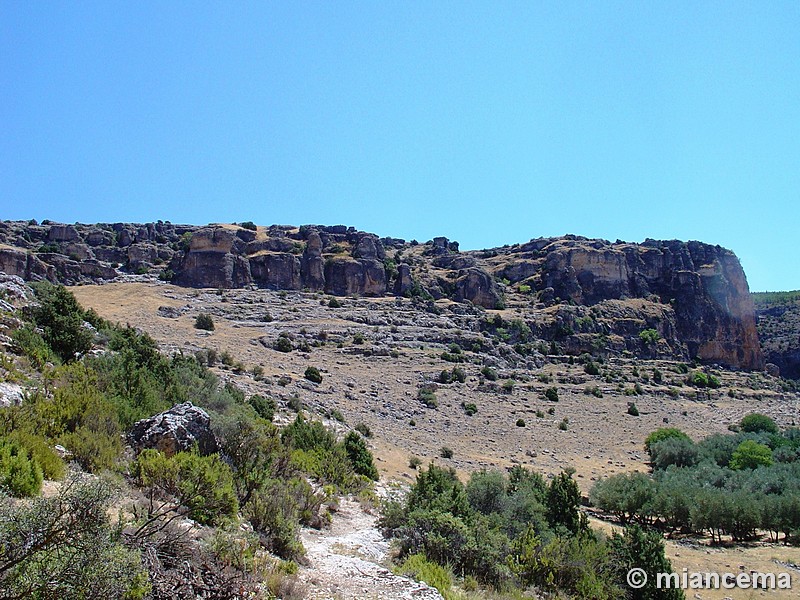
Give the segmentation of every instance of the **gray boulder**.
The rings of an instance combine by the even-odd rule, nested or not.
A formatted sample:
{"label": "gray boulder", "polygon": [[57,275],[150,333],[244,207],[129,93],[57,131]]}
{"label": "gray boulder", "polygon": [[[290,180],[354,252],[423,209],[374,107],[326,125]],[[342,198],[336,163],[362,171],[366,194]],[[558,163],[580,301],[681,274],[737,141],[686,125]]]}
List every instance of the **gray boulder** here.
{"label": "gray boulder", "polygon": [[218,442],[211,428],[209,415],[203,409],[196,407],[190,402],[185,402],[174,406],[168,410],[146,419],[141,420],[134,424],[128,436],[129,443],[133,446],[137,453],[146,448],[155,448],[168,456],[191,449],[196,443],[201,455],[207,455],[218,451]]}

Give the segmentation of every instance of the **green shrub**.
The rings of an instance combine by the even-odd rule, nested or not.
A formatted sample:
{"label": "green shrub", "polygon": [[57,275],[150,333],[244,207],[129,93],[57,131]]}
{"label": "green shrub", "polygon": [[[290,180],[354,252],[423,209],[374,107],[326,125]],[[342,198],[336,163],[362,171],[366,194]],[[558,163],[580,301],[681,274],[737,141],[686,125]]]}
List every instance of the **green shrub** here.
{"label": "green shrub", "polygon": [[570,532],[574,534],[587,527],[579,511],[581,496],[577,483],[572,478],[573,470],[569,469],[562,472],[552,480],[547,490],[546,499],[547,517],[548,521],[553,528],[563,527]]}
{"label": "green shrub", "polygon": [[498,379],[498,375],[495,369],[487,366],[483,366],[481,370],[481,374],[489,381],[495,381]]}
{"label": "green shrub", "polygon": [[478,412],[477,407],[475,403],[466,403],[462,402],[462,407],[467,416],[472,416]]}
{"label": "green shrub", "polygon": [[201,313],[197,315],[194,325],[194,328],[209,331],[214,331],[215,327],[213,319],[209,314],[205,313]]}
{"label": "green shrub", "polygon": [[634,402],[629,402],[628,405],[627,410],[627,414],[629,415],[638,417],[640,413],[637,407]]}
{"label": "green shrub", "polygon": [[359,331],[353,334],[353,344],[357,345],[361,345],[365,342],[365,337],[363,333]]}
{"label": "green shrub", "polygon": [[395,573],[402,576],[411,578],[417,581],[423,582],[436,589],[446,598],[447,598],[452,586],[452,581],[450,576],[446,569],[437,564],[426,559],[423,554],[416,554],[408,556],[402,564],[394,569]]}
{"label": "green shrub", "polygon": [[287,353],[293,351],[293,346],[289,338],[284,336],[280,336],[274,343],[273,347],[276,351]]}
{"label": "green shrub", "polygon": [[342,302],[336,298],[335,297],[331,297],[328,302],[328,307],[333,309],[340,308],[343,306]]}
{"label": "green shrub", "polygon": [[19,348],[22,353],[28,357],[32,366],[38,370],[42,370],[45,365],[49,362],[58,362],[56,356],[42,336],[36,332],[34,327],[30,324],[25,324],[24,326],[16,330],[12,334],[12,340]]}
{"label": "green shrub", "polygon": [[41,490],[43,475],[41,467],[33,458],[28,450],[19,444],[6,438],[0,437],[0,490],[7,490],[12,496],[21,497],[38,495]]}
{"label": "green shrub", "polygon": [[664,540],[659,532],[647,532],[637,525],[627,527],[623,535],[614,534],[610,541],[611,551],[611,560],[621,574],[626,574],[632,569],[641,569],[647,576],[644,587],[636,591],[635,598],[659,600],[682,600],[686,597],[681,589],[671,588],[658,588],[657,583],[657,573],[673,573],[673,567],[664,552]]}
{"label": "green shrub", "polygon": [[289,483],[281,480],[269,480],[264,486],[255,493],[243,509],[243,515],[250,523],[255,531],[259,533],[262,541],[270,551],[285,559],[292,559],[303,555],[305,551],[299,538],[299,512],[297,500]]}
{"label": "green shrub", "polygon": [[323,379],[321,374],[317,367],[310,366],[305,369],[304,378],[314,383],[320,384]]}
{"label": "green shrub", "polygon": [[713,375],[707,374],[701,371],[692,371],[689,376],[687,383],[696,387],[705,388],[718,389],[721,384],[718,378]]}
{"label": "green shrub", "polygon": [[16,429],[11,431],[7,437],[11,441],[16,443],[27,450],[30,454],[32,459],[41,467],[44,478],[52,480],[59,480],[63,478],[65,474],[65,463],[52,448],[51,445],[45,437],[30,432],[24,429]]}
{"label": "green shrub", "polygon": [[148,577],[138,553],[120,542],[120,528],[110,523],[109,517],[114,491],[104,480],[75,478],[60,486],[57,495],[22,503],[0,498],[0,568],[4,598],[121,598],[136,600],[144,598],[150,591]]}
{"label": "green shrub", "polygon": [[556,387],[548,387],[544,393],[544,397],[548,400],[552,402],[559,402],[559,396],[558,391]]}
{"label": "green shrub", "polygon": [[735,470],[748,469],[754,469],[760,466],[769,466],[773,464],[772,452],[770,448],[753,440],[744,440],[736,449],[733,453],[730,463],[730,467]]}
{"label": "green shrub", "polygon": [[564,417],[560,423],[559,421],[558,429],[564,431],[568,430],[568,426],[569,422],[568,418]]}
{"label": "green shrub", "polygon": [[355,472],[376,481],[380,478],[373,461],[373,457],[362,437],[357,433],[351,430],[344,439],[344,444],[345,450]]}
{"label": "green shrub", "polygon": [[741,431],[751,433],[765,433],[778,434],[779,430],[775,422],[768,416],[758,413],[751,413],[742,418],[740,422],[740,427]]}
{"label": "green shrub", "polygon": [[253,231],[257,231],[257,226],[251,221],[246,221],[239,224],[242,228]]}
{"label": "green shrub", "polygon": [[294,412],[299,413],[303,410],[304,406],[301,398],[296,395],[292,395],[287,402],[287,407]]}
{"label": "green shrub", "polygon": [[298,414],[294,421],[283,429],[281,436],[282,440],[293,448],[303,450],[329,450],[333,448],[336,442],[335,435],[330,431],[319,421],[309,421],[304,418],[302,414]]}
{"label": "green shrub", "polygon": [[442,360],[453,363],[461,363],[465,361],[465,357],[460,353],[443,352],[440,356]]}
{"label": "green shrub", "polygon": [[167,457],[157,450],[147,449],[142,451],[131,467],[131,473],[140,487],[147,488],[151,497],[165,494],[174,498],[177,503],[188,509],[188,516],[202,524],[215,525],[235,515],[238,509],[238,504],[233,482],[233,475],[230,468],[220,459],[219,455],[201,456],[192,452],[180,452],[171,457]]}
{"label": "green shrub", "polygon": [[371,430],[368,425],[363,423],[359,423],[353,428],[366,438],[371,438],[372,434]]}
{"label": "green shrub", "polygon": [[515,380],[511,379],[507,379],[501,386],[504,393],[510,394],[513,392],[515,385]]}
{"label": "green shrub", "polygon": [[453,450],[447,446],[443,446],[440,450],[440,455],[442,458],[449,459],[453,458],[454,454]]}
{"label": "green shrub", "polygon": [[451,377],[452,381],[462,383],[466,383],[466,373],[463,368],[458,367],[454,367],[451,372]]}
{"label": "green shrub", "polygon": [[409,457],[409,467],[414,470],[418,469],[421,465],[423,461],[418,457],[413,455]]}
{"label": "green shrub", "polygon": [[417,398],[421,402],[428,408],[434,409],[438,407],[438,402],[434,390],[427,387],[423,387],[418,390]]}
{"label": "green shrub", "polygon": [[590,360],[584,367],[585,373],[589,375],[596,376],[600,374],[600,368],[598,364]]}
{"label": "green shrub", "polygon": [[52,350],[65,362],[73,360],[78,354],[85,354],[91,347],[93,336],[92,332],[84,326],[84,312],[73,295],[63,286],[54,286],[46,282],[38,282],[32,285],[39,304],[32,309],[32,316],[35,324],[43,330],[43,338]]}
{"label": "green shrub", "polygon": [[516,422],[516,426],[519,427],[525,427],[526,425],[525,420],[521,418],[518,418]]}
{"label": "green shrub", "polygon": [[661,337],[658,331],[654,329],[646,329],[641,331],[639,335],[640,340],[645,344],[649,346],[655,345],[661,338]]}
{"label": "green shrub", "polygon": [[591,395],[598,398],[603,398],[603,394],[601,389],[597,385],[593,386],[589,386],[584,389],[584,394]]}
{"label": "green shrub", "polygon": [[254,395],[249,398],[249,403],[260,417],[268,421],[272,421],[277,407],[275,400],[270,397],[266,397],[259,395]]}
{"label": "green shrub", "polygon": [[665,428],[660,428],[650,433],[645,440],[644,445],[645,451],[652,455],[651,449],[654,444],[669,438],[677,438],[691,441],[688,435],[679,429],[672,427],[667,427]]}

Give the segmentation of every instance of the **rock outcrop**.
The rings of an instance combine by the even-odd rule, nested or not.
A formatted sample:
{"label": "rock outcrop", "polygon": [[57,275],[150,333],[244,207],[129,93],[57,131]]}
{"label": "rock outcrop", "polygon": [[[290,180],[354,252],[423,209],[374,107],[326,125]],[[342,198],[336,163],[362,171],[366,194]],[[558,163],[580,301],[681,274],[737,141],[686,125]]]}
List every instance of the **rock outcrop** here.
{"label": "rock outcrop", "polygon": [[779,372],[782,377],[800,380],[800,291],[775,293],[758,293],[752,295],[755,301],[757,316],[758,331],[766,359],[772,366],[768,371]]}
{"label": "rock outcrop", "polygon": [[749,369],[762,369],[764,364],[756,328],[755,312],[745,276],[737,257],[727,249],[698,242],[662,241],[648,240],[641,244],[611,243],[600,240],[587,240],[572,236],[567,238],[535,240],[509,255],[512,259],[498,271],[512,282],[527,281],[539,290],[550,289],[557,299],[590,306],[609,299],[644,298],[671,306],[674,310],[678,335],[687,346],[689,357]]}
{"label": "rock outcrop", "polygon": [[[260,287],[265,289],[322,291],[338,296],[381,296],[389,294],[466,302],[488,309],[504,308],[507,298],[523,289],[529,294],[524,304],[533,309],[562,304],[593,306],[609,301],[643,300],[660,306],[655,311],[641,304],[635,323],[650,323],[662,336],[675,335],[668,347],[683,357],[750,369],[764,368],[746,277],[735,254],[723,248],[696,242],[646,240],[640,244],[588,239],[576,236],[534,239],[527,243],[476,252],[461,252],[457,243],[440,236],[425,244],[378,236],[340,225],[273,226],[256,228],[231,225],[187,226],[168,223],[73,225],[29,222],[0,222],[0,270],[29,280],[44,279],[70,284],[114,279],[124,274],[149,274],[182,286],[220,288]],[[578,337],[562,344],[565,349],[585,347]],[[639,344],[628,340],[628,349]]]}
{"label": "rock outcrop", "polygon": [[196,407],[190,402],[186,402],[174,406],[168,410],[146,419],[141,420],[134,424],[128,435],[128,440],[137,452],[149,448],[158,450],[171,457],[178,452],[190,450],[195,444],[201,454],[208,455],[218,451],[218,444],[210,425],[210,417],[203,409]]}

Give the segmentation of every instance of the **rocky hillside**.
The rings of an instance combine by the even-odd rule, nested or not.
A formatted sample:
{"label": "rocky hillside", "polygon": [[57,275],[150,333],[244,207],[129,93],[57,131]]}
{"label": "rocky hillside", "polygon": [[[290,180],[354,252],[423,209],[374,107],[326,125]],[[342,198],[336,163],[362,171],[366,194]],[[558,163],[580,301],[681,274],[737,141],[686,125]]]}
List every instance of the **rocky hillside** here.
{"label": "rocky hillside", "polygon": [[323,291],[334,296],[408,296],[424,301],[447,299],[477,307],[503,311],[498,322],[484,326],[508,337],[518,355],[542,353],[633,355],[649,358],[697,359],[744,369],[763,369],[753,305],[742,267],[732,251],[698,242],[648,240],[640,244],[571,237],[534,239],[527,243],[482,251],[460,252],[458,243],[440,237],[424,244],[362,232],[343,226],[299,226],[211,225],[203,227],[167,223],[75,225],[0,221],[0,271],[30,279],[44,278],[69,284],[106,281],[130,274],[155,276],[188,287]]}
{"label": "rocky hillside", "polygon": [[782,376],[794,379],[800,379],[800,291],[792,292],[762,293],[753,293],[758,321],[758,331],[762,344],[766,361],[777,366]]}

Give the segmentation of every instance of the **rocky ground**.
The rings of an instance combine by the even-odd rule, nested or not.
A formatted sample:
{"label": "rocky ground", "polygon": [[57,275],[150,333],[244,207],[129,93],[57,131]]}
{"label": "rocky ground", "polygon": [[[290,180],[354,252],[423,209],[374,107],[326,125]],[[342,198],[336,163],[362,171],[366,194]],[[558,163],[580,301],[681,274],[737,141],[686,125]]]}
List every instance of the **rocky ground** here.
{"label": "rocky ground", "polygon": [[[295,397],[317,414],[342,413],[345,424],[329,419],[334,426],[351,427],[364,422],[370,429],[383,475],[410,479],[409,457],[440,461],[463,471],[521,463],[551,474],[572,465],[584,490],[599,476],[621,470],[646,469],[642,440],[652,430],[666,423],[682,428],[696,438],[724,431],[748,412],[758,410],[772,416],[781,426],[799,422],[797,394],[783,389],[780,380],[761,373],[714,370],[723,383],[718,390],[700,390],[684,385],[685,375],[674,372],[680,363],[610,357],[595,377],[567,357],[530,356],[522,363],[505,358],[506,345],[474,330],[483,313],[448,301],[438,301],[439,315],[402,298],[342,299],[342,308],[329,308],[326,295],[298,292],[188,290],[160,283],[126,283],[72,288],[79,300],[107,317],[142,328],[167,348],[188,352],[215,349],[219,358],[215,368],[223,379],[232,379],[249,393],[272,394],[286,411]],[[462,351],[464,362],[454,363],[441,358],[459,340],[465,346],[476,340],[485,344],[486,351]],[[466,383],[435,384],[442,370],[465,369]],[[214,333],[193,329],[194,320],[201,311],[212,315],[216,325]],[[416,397],[421,386],[435,387],[438,408],[428,408]],[[320,385],[303,379],[304,370],[311,365],[320,369],[324,379]],[[281,353],[272,347],[282,334],[289,336],[294,350]],[[480,370],[488,365],[498,373],[497,381],[487,381]],[[544,391],[554,386],[558,391],[559,402],[545,400]],[[227,351],[235,360],[228,367],[218,362]],[[445,444],[454,451],[451,459],[439,457]],[[475,404],[477,412],[470,417],[461,405]],[[629,402],[637,405],[639,417],[627,414]],[[662,383],[654,383],[654,370],[662,372]],[[264,373],[254,378],[252,368]],[[566,429],[558,427],[566,419]]]}
{"label": "rocky ground", "polygon": [[[619,471],[647,470],[642,443],[647,433],[667,423],[684,430],[696,439],[722,431],[752,410],[768,414],[782,426],[800,423],[800,396],[779,379],[763,373],[709,368],[722,382],[718,390],[699,390],[686,384],[678,362],[617,356],[606,359],[597,375],[587,374],[584,365],[566,356],[547,356],[537,353],[522,358],[508,351],[508,344],[480,328],[479,321],[497,313],[510,320],[517,310],[487,311],[441,299],[432,306],[394,298],[341,298],[342,307],[332,309],[329,297],[319,293],[254,290],[192,290],[150,280],[72,287],[79,301],[109,319],[126,322],[149,333],[168,351],[217,352],[216,373],[224,380],[233,381],[247,393],[269,394],[279,400],[279,423],[291,420],[298,405],[342,431],[364,423],[373,435],[368,439],[385,485],[406,485],[414,479],[411,457],[454,467],[464,475],[473,470],[522,464],[550,476],[572,466],[584,494],[596,479]],[[376,516],[361,512],[355,502],[343,502],[330,530],[303,533],[310,565],[300,571],[311,598],[433,598],[435,592],[391,574],[387,567],[387,546],[374,526]],[[676,567],[742,565],[768,567],[777,561],[800,563],[799,549],[768,547],[738,548],[728,551],[670,542],[668,551]],[[465,371],[465,383],[435,384],[440,372],[458,367]],[[434,389],[438,407],[429,409],[417,398],[422,385]],[[199,313],[211,314],[216,327],[212,333],[193,328]],[[475,350],[461,350],[462,363],[443,359],[455,343]],[[318,367],[324,379],[318,385],[303,378],[308,366]],[[290,339],[292,351],[282,352],[273,348],[282,335]],[[480,371],[488,365],[498,373],[497,381],[490,381]],[[545,389],[558,389],[558,403],[544,399]],[[722,599],[726,596],[704,591],[698,598]],[[478,412],[469,416],[462,406],[474,403]],[[629,402],[636,405],[640,416],[628,415]],[[443,446],[452,449],[452,458],[441,457]]]}

